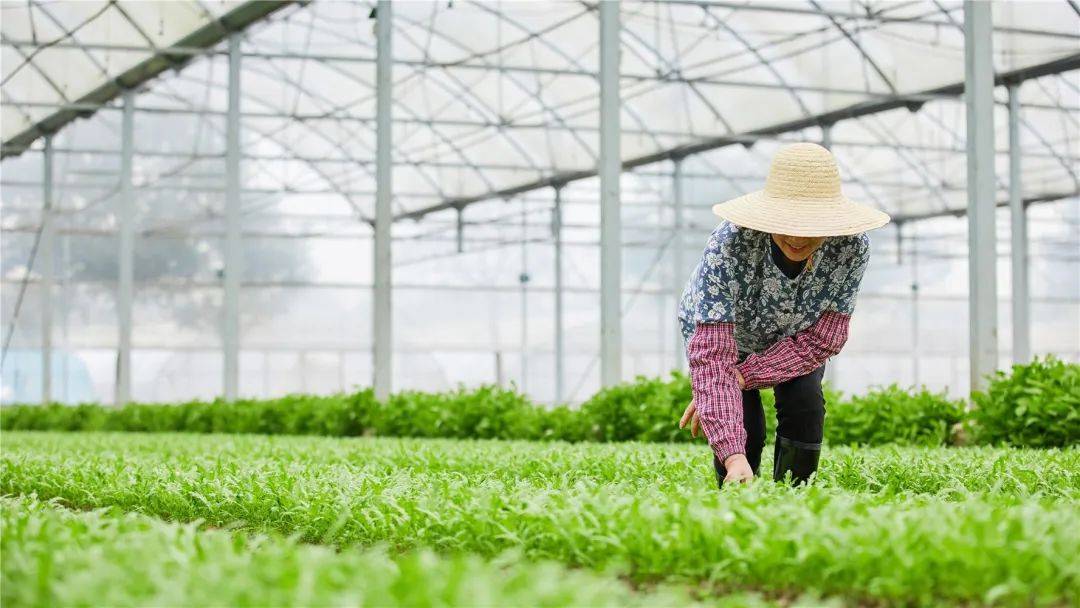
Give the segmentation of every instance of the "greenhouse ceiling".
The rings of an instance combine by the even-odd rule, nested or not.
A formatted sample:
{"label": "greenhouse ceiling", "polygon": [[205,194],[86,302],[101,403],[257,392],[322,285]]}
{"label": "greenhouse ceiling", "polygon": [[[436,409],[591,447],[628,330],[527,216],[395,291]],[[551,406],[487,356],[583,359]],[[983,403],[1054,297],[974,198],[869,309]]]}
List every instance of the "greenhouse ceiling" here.
{"label": "greenhouse ceiling", "polygon": [[[621,9],[622,160],[626,171],[691,158],[701,173],[750,182],[760,178],[761,167],[709,155],[724,146],[750,152],[759,140],[826,140],[838,154],[849,194],[903,219],[964,212],[965,192],[963,6],[962,2],[624,2]],[[118,114],[120,94],[127,88],[138,89],[137,111],[142,114],[220,116],[225,113],[227,81],[225,37],[242,29],[245,184],[292,191],[317,188],[338,194],[356,216],[367,221],[374,217],[375,49],[372,2],[57,1],[3,1],[3,155],[8,158],[40,144],[41,135],[100,112]],[[415,218],[594,177],[599,157],[598,10],[592,2],[398,2],[393,6],[395,219]],[[1080,8],[1071,0],[995,4],[993,52],[998,84],[1015,86],[1020,103],[1026,199],[1034,202],[1078,195],[1076,135],[1080,110]],[[137,140],[135,154],[157,160],[161,174],[224,157],[223,145],[197,154],[170,149],[166,141]],[[998,86],[996,123],[999,176],[1007,175],[1007,87]],[[66,152],[117,155],[118,148],[85,146]],[[1007,180],[998,177],[999,200],[1007,199]]]}

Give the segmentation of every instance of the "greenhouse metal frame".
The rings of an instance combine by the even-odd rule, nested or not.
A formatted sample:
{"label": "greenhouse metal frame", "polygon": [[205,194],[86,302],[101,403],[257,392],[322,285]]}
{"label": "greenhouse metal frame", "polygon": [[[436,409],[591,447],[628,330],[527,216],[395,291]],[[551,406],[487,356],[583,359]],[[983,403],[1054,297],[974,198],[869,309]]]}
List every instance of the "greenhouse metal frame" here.
{"label": "greenhouse metal frame", "polygon": [[[274,162],[303,166],[324,190],[347,204],[357,223],[370,226],[372,238],[372,385],[380,398],[393,390],[392,226],[436,227],[409,238],[449,238],[459,254],[466,249],[467,209],[521,200],[522,248],[525,244],[526,197],[541,191],[550,203],[550,240],[554,255],[554,401],[568,399],[564,349],[564,216],[566,190],[579,181],[595,187],[599,212],[599,384],[607,387],[623,380],[624,211],[623,179],[667,181],[670,188],[671,301],[678,298],[688,267],[685,187],[689,162],[719,149],[812,138],[838,152],[846,186],[893,215],[899,249],[903,229],[933,218],[967,215],[970,387],[977,387],[999,366],[996,208],[1009,208],[1012,354],[1017,362],[1031,358],[1027,209],[1033,204],[1060,201],[1075,205],[1080,193],[1075,142],[1080,102],[1080,8],[1071,0],[1046,3],[1046,14],[999,19],[1004,3],[974,2],[825,3],[649,2],[554,3],[540,16],[534,3],[490,2],[413,3],[235,2],[219,6],[196,0],[158,4],[158,12],[125,0],[84,4],[81,21],[64,22],[60,2],[4,2],[3,158],[41,153],[41,184],[5,179],[5,186],[40,187],[42,206],[30,259],[14,286],[37,282],[48,304],[54,291],[57,232],[55,161],[57,153],[118,157],[116,184],[102,196],[116,206],[114,232],[118,240],[116,403],[132,399],[132,312],[137,234],[136,195],[153,184],[136,181],[133,166],[140,152],[135,123],[143,114],[224,120],[224,154],[162,150],[144,153],[179,168],[206,158],[224,161],[224,183],[200,186],[223,194],[223,312],[221,330],[224,399],[240,398],[242,244],[245,218],[259,207],[244,200],[246,167],[272,175]],[[963,77],[943,82],[938,72],[923,89],[914,74],[898,74],[865,32],[900,30],[963,40]],[[219,59],[227,63],[227,82],[202,81],[207,98],[224,97],[224,112],[153,92],[160,83],[182,78],[192,64]],[[119,147],[56,148],[56,134],[99,113],[120,113]],[[861,70],[864,86],[791,81],[789,61],[824,48],[824,59],[845,58],[835,71]],[[869,117],[898,110],[952,140],[934,147],[862,125]],[[744,129],[717,106],[717,92],[729,89],[749,99],[785,100],[786,110],[755,117]],[[41,307],[41,401],[55,399],[52,304]],[[712,112],[712,128],[672,124],[649,88],[671,92],[696,114]],[[881,179],[845,169],[845,150],[862,150],[916,179]],[[271,108],[244,82],[256,75],[296,91],[292,108]],[[963,99],[966,134],[926,112],[923,106]],[[1007,116],[1007,174],[995,169],[995,106]],[[365,36],[337,42],[369,53],[311,49],[313,39],[333,39],[335,23]],[[966,159],[966,184],[952,185],[926,158]],[[746,14],[788,20],[784,32],[742,32],[737,25]],[[706,162],[698,178],[716,177],[748,190],[759,175],[736,175]],[[307,154],[273,141],[289,128],[320,141]],[[490,26],[498,23],[494,48],[470,46],[470,29]],[[995,43],[1006,40],[1017,64],[1005,70],[995,67]],[[106,18],[134,33],[127,35],[85,35]],[[1035,188],[1022,184],[1024,160],[1039,163]],[[5,356],[19,319],[18,303],[5,322]],[[305,89],[306,66],[316,66],[331,76]],[[838,128],[852,124],[877,138],[836,137]],[[248,152],[244,145],[245,131],[276,152]],[[674,331],[672,367],[684,366],[680,336]],[[284,123],[278,133],[249,124],[261,120]],[[712,74],[709,65],[747,62]],[[1051,50],[1020,52],[1035,40]],[[581,42],[575,34],[592,29],[596,40]],[[528,49],[535,61],[508,61]],[[506,98],[531,109],[530,113],[508,108]],[[50,19],[53,36],[35,31]],[[682,64],[707,48],[698,65]],[[282,180],[282,192],[305,188]],[[499,235],[495,248],[515,245]],[[1065,94],[1051,95],[1047,81]]]}

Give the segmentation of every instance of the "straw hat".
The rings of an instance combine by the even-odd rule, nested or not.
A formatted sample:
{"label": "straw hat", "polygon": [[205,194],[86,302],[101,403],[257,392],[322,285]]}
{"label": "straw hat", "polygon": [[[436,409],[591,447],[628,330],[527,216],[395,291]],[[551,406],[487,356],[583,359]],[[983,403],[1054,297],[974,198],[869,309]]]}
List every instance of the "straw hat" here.
{"label": "straw hat", "polygon": [[804,237],[819,237],[851,235],[882,227],[891,220],[888,214],[848,199],[841,194],[841,182],[836,162],[829,150],[814,143],[802,142],[784,146],[774,156],[764,188],[713,206],[713,213],[739,226],[765,232]]}

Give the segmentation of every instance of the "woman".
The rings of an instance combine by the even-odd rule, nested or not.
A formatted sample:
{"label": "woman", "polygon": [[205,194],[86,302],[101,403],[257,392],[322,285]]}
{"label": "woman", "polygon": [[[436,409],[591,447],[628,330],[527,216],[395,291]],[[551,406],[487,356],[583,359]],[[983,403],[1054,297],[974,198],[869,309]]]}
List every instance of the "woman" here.
{"label": "woman", "polygon": [[790,474],[794,483],[804,482],[816,471],[822,438],[825,406],[821,385],[826,359],[839,353],[847,338],[849,320],[869,256],[869,239],[863,232],[886,225],[889,215],[847,199],[841,194],[839,171],[830,151],[813,143],[796,143],[781,148],[772,161],[765,188],[712,207],[715,214],[725,220],[712,233],[702,258],[691,276],[680,303],[679,316],[687,349],[693,397],[680,422],[680,428],[690,422],[693,437],[700,427],[712,447],[718,483],[748,480],[757,473],[765,440],[764,414],[757,389],[774,386],[777,414],[773,478],[780,481]]}

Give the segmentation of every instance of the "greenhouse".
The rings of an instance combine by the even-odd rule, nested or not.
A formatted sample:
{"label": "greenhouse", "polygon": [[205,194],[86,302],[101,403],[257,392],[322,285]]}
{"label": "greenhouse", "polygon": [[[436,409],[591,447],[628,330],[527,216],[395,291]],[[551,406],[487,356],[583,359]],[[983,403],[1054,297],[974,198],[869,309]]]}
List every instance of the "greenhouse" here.
{"label": "greenhouse", "polygon": [[[501,0],[1,0],[0,263],[2,267],[3,602],[12,605],[681,605],[692,603],[735,605],[1067,605],[1080,600],[1075,568],[1080,430],[1080,5],[1072,0],[735,0],[591,1]],[[786,290],[784,259],[827,292],[847,286],[827,264],[830,243],[870,243],[849,301],[797,326],[783,310],[787,347],[804,359],[821,319],[842,317],[842,340],[801,371],[769,379],[765,349],[746,349],[746,319],[688,307],[729,284],[693,291],[718,252],[728,256],[725,227],[764,238],[766,265]],[[757,481],[736,495],[716,437],[722,387],[693,341],[707,330],[732,325],[731,396],[761,395],[769,440],[760,476],[779,478],[785,419],[786,383],[813,375],[821,409],[810,488]],[[862,230],[800,233],[741,224],[717,205],[758,190],[775,199],[785,156],[795,149],[821,155],[837,171],[844,198],[890,221]],[[818,240],[799,261],[782,235]],[[738,271],[732,290],[762,289],[752,273]],[[736,401],[739,432],[756,433]],[[56,575],[32,564],[54,555]],[[830,529],[827,538],[789,523]],[[145,563],[144,581],[123,584]]]}
{"label": "greenhouse", "polygon": [[[3,218],[5,381],[26,400],[41,396],[42,353],[51,351],[51,399],[162,400],[334,391],[383,379],[388,388],[442,389],[462,383],[510,382],[542,401],[581,400],[604,383],[685,366],[673,306],[712,226],[711,204],[758,186],[772,150],[785,141],[822,141],[837,153],[848,195],[892,214],[894,223],[876,235],[863,300],[874,312],[855,316],[851,343],[831,373],[839,386],[853,390],[892,380],[966,392],[971,375],[1041,352],[1080,357],[1080,217],[1077,204],[1077,14],[1068,2],[1048,2],[1040,12],[1005,3],[993,12],[994,111],[981,119],[994,137],[986,164],[994,174],[981,232],[969,230],[965,119],[962,9],[914,3],[868,9],[723,3],[634,3],[620,10],[619,112],[601,112],[600,45],[597,7],[571,3],[401,3],[392,17],[388,109],[378,114],[378,53],[372,6],[348,2],[263,4],[175,2],[145,4],[5,3]],[[379,118],[390,121],[389,237],[376,238]],[[601,163],[604,128],[618,132],[622,166]],[[981,317],[969,323],[967,270],[979,273]],[[969,373],[969,328],[980,344],[980,367]],[[601,197],[602,170],[620,175],[609,200]],[[374,264],[376,243],[385,241],[392,263]],[[601,301],[618,310],[600,330]],[[71,391],[87,373],[93,389]],[[618,273],[602,276],[601,258]]]}

